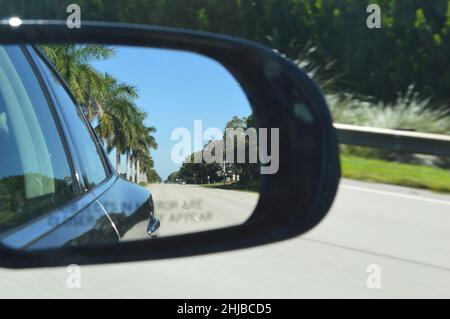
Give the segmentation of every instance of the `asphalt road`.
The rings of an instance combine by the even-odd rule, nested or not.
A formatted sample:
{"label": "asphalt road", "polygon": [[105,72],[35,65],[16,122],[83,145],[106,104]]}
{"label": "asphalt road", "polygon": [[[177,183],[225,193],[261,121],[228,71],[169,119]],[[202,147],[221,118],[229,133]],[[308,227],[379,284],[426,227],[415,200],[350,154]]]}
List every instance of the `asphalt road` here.
{"label": "asphalt road", "polygon": [[[82,267],[82,289],[68,289],[66,283],[67,275],[66,268],[17,271],[0,269],[0,297],[134,297],[157,298],[268,298],[335,297],[368,297],[372,298],[423,297],[450,298],[450,196],[405,188],[344,180],[333,208],[324,222],[311,232],[299,238],[271,245],[238,251],[191,258],[101,266]],[[207,211],[210,203],[231,202],[235,196],[243,196],[234,206],[252,207],[252,194],[200,189],[180,185],[185,188],[180,192],[203,192],[209,199],[204,199],[202,206]],[[381,287],[377,290],[367,287],[368,265],[376,265],[379,270]],[[218,221],[233,223],[241,222],[239,218],[223,219],[219,213],[208,226],[218,225]],[[182,223],[174,223],[166,233],[180,231]],[[190,227],[206,227],[205,219]],[[177,192],[161,191],[174,197]]]}
{"label": "asphalt road", "polygon": [[[251,216],[259,197],[257,193],[224,190],[188,185],[166,184],[156,184],[148,186],[153,195],[155,207],[155,215],[161,220],[161,226],[157,236],[170,236],[228,227],[242,224]],[[126,240],[147,239],[146,231],[147,223],[145,222],[138,225],[132,230],[126,234]]]}

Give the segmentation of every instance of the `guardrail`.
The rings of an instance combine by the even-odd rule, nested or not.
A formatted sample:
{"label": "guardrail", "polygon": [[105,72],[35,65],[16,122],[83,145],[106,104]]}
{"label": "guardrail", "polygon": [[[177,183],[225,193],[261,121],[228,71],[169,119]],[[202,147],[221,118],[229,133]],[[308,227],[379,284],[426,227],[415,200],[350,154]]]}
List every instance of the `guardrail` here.
{"label": "guardrail", "polygon": [[333,124],[337,130],[339,143],[341,144],[366,147],[383,149],[398,152],[424,154],[428,154],[432,155],[450,157],[450,136],[446,135],[442,135],[416,132],[387,129],[372,128],[342,124]]}

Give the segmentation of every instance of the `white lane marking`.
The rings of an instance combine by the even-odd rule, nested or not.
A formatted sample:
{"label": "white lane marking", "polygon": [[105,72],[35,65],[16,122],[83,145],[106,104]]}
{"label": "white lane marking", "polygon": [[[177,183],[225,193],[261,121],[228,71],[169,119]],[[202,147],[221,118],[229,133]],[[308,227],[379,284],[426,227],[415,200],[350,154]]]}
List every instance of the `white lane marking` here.
{"label": "white lane marking", "polygon": [[433,199],[427,198],[411,195],[402,194],[376,190],[372,189],[358,187],[346,185],[342,185],[339,187],[346,189],[354,190],[359,191],[373,193],[377,194],[390,196],[403,198],[407,199],[418,200],[424,201],[437,204],[448,205],[450,206],[450,201],[448,201]]}

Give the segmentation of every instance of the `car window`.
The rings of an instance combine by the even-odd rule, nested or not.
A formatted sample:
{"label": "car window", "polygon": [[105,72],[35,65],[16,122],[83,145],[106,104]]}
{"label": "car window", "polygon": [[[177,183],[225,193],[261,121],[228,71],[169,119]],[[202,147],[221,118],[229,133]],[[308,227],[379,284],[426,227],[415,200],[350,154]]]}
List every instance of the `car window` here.
{"label": "car window", "polygon": [[16,46],[0,46],[0,145],[1,149],[0,162],[0,233],[20,225],[51,211],[75,197],[74,184],[71,171],[62,142],[47,102],[39,83],[20,47]]}
{"label": "car window", "polygon": [[68,124],[69,131],[78,155],[78,159],[81,166],[82,173],[87,189],[91,189],[105,180],[107,175],[100,151],[95,142],[95,139],[88,128],[85,119],[76,105],[74,101],[67,91],[64,85],[51,69],[46,65],[38,55],[32,52],[47,77],[60,106],[61,111]]}

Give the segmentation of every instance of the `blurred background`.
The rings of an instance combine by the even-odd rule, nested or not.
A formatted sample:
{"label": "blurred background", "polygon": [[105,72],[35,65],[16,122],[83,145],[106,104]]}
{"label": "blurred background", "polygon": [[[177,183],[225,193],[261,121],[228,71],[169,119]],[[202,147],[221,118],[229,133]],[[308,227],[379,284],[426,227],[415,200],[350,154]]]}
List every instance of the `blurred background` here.
{"label": "blurred background", "polygon": [[[124,1],[110,0],[61,1],[37,0],[35,1],[1,1],[0,8],[3,16],[19,16],[23,18],[67,19],[66,6],[71,3],[78,3],[81,9],[82,20],[99,20],[162,25],[230,34],[253,40],[273,48],[296,62],[314,78],[325,92],[336,123],[431,133],[450,134],[450,68],[446,67],[450,58],[450,1],[446,0],[377,0],[366,1],[356,0],[259,0],[249,1],[231,0],[227,1],[211,0]],[[343,173],[346,177],[422,188],[446,192],[450,191],[449,159],[428,155],[406,154],[356,147],[342,146]],[[369,29],[366,24],[368,4],[379,3],[381,10],[381,29]]]}

